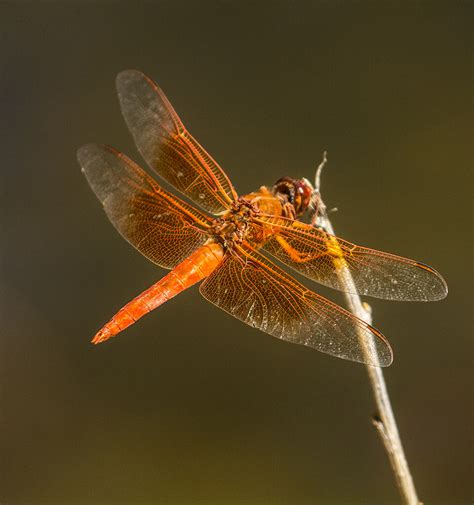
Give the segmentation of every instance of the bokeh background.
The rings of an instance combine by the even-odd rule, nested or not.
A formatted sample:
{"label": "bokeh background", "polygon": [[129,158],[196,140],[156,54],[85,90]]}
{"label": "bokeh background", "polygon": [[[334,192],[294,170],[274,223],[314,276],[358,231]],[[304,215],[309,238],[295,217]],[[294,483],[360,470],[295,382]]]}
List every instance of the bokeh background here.
{"label": "bokeh background", "polygon": [[[126,68],[141,68],[161,85],[188,127],[225,169],[241,194],[286,175],[311,177],[324,149],[331,160],[322,180],[325,200],[340,211],[332,216],[337,233],[348,240],[421,260],[441,270],[451,286],[447,300],[431,304],[372,302],[375,324],[389,337],[396,354],[386,377],[412,473],[421,499],[431,505],[470,503],[471,363],[470,327],[471,269],[470,98],[471,2],[286,1],[282,2],[0,2],[1,283],[0,502],[7,505],[206,504],[245,505],[396,504],[400,501],[384,450],[369,420],[374,408],[364,367],[274,339],[245,326],[202,300],[196,288],[177,297],[105,346],[90,346],[89,338],[118,308],[166,273],[148,262],[114,231],[81,173],[74,154],[80,145],[91,141],[108,142],[141,162],[120,113],[114,87],[115,74]],[[315,290],[342,304],[341,295],[313,285]]]}

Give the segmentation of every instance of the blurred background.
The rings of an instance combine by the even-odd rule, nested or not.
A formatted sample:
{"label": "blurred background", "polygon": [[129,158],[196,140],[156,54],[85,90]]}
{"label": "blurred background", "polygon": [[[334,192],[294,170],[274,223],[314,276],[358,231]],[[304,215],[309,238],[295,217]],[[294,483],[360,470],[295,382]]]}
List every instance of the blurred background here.
{"label": "blurred background", "polygon": [[[91,141],[110,143],[143,165],[120,113],[113,80],[120,70],[137,67],[159,82],[190,131],[222,165],[241,194],[286,175],[311,178],[325,148],[329,151],[329,164],[323,177],[323,195],[328,206],[340,208],[332,217],[337,234],[351,241],[417,259],[436,267],[446,278],[451,292],[445,301],[429,304],[399,303],[371,300],[375,325],[387,335],[395,351],[395,362],[385,373],[406,453],[421,500],[430,505],[470,503],[471,369],[470,321],[471,215],[470,153],[471,2],[286,1],[282,2],[160,2],[4,2],[0,3],[1,283],[0,501],[6,505],[201,504],[249,505],[400,504],[400,500],[385,452],[370,422],[374,407],[364,367],[277,340],[240,323],[203,300],[196,287],[180,295],[107,344],[93,347],[88,340],[121,306],[165,274],[129,246],[111,226],[80,171],[75,155],[77,147]],[[342,295],[301,280],[316,291],[342,304]]]}

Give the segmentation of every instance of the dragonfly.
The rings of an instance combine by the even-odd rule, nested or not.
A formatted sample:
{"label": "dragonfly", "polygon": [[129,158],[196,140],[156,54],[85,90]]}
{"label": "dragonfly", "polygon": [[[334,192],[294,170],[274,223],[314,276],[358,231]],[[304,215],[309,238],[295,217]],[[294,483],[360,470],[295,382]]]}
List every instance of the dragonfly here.
{"label": "dragonfly", "polygon": [[[139,151],[149,167],[185,198],[179,198],[167,190],[126,155],[107,145],[87,144],[78,150],[78,161],[92,189],[102,204],[108,218],[123,237],[150,261],[171,271],[123,307],[91,339],[94,344],[102,343],[124,330],[143,316],[190,287],[200,282],[199,290],[205,299],[248,325],[280,339],[309,347],[336,357],[377,366],[389,366],[393,359],[392,348],[381,332],[336,304],[310,290],[272,261],[276,260],[317,283],[342,291],[354,290],[359,294],[390,300],[429,301],[440,300],[447,295],[447,285],[439,273],[425,264],[399,256],[352,244],[302,220],[302,216],[310,210],[314,188],[308,180],[282,176],[272,187],[263,186],[251,193],[239,196],[225,172],[188,131],[163,92],[151,78],[137,70],[125,70],[117,75],[116,85],[122,113]],[[354,281],[348,287],[340,274],[341,260],[350,273]],[[371,342],[374,352],[369,354],[363,350],[365,342]]]}

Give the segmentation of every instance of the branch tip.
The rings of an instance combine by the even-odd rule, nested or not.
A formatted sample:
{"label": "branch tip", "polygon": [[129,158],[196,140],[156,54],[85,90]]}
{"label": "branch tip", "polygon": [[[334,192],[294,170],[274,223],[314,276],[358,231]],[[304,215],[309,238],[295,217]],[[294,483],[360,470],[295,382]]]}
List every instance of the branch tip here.
{"label": "branch tip", "polygon": [[322,161],[321,161],[316,170],[315,177],[315,184],[314,189],[315,187],[315,192],[320,193],[321,181],[321,174],[324,167],[327,163],[327,153],[326,149],[323,153]]}

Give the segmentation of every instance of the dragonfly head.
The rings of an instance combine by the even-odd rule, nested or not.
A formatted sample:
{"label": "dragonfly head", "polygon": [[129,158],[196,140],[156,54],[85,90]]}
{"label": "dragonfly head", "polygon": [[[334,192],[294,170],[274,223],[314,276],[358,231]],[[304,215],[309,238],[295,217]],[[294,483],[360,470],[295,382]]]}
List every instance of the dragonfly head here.
{"label": "dragonfly head", "polygon": [[312,184],[306,179],[295,179],[288,177],[282,177],[273,185],[272,192],[278,197],[283,198],[293,205],[296,216],[300,216],[305,212],[309,205],[314,191]]}

